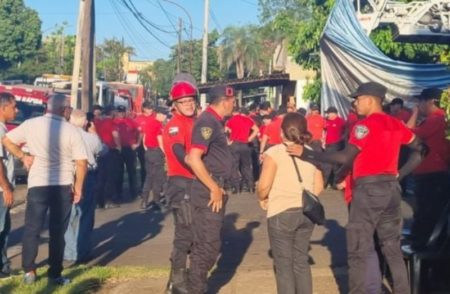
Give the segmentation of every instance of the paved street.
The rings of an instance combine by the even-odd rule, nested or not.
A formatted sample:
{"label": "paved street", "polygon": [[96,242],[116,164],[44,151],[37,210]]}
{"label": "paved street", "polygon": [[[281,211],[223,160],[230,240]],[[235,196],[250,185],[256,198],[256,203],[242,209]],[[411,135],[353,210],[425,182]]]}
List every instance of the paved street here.
{"label": "paved street", "polygon": [[[231,197],[228,204],[224,230],[222,254],[210,280],[210,293],[275,293],[275,286],[266,227],[265,213],[259,208],[255,195],[243,194]],[[97,210],[94,238],[95,249],[94,254],[95,258],[90,264],[107,265],[122,265],[149,266],[168,269],[173,231],[173,223],[171,215],[149,211],[139,210],[139,201],[122,205],[119,209]],[[347,219],[347,211],[340,192],[328,190],[321,196],[326,209],[327,221],[325,226],[315,228],[312,239],[310,256],[313,272],[315,293],[346,293],[345,285],[346,273],[345,233],[344,229]],[[14,208],[13,221],[13,229],[11,234],[9,254],[12,258],[14,268],[20,268],[20,239],[23,229],[23,221],[24,217],[23,206]],[[158,280],[147,280],[137,283],[118,285],[116,289],[109,289],[106,293],[154,293],[164,289],[166,278]],[[43,262],[47,254],[47,247],[44,237],[37,262]],[[409,207],[405,205],[406,214],[409,215]],[[47,231],[41,235],[46,236]]]}

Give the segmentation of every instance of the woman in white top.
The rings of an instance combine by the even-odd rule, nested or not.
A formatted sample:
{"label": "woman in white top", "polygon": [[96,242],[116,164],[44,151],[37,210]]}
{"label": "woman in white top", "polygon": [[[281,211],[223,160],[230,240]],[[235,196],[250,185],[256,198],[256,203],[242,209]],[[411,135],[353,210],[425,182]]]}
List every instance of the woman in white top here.
{"label": "woman in white top", "polygon": [[314,165],[296,158],[295,159],[302,178],[302,183],[299,182],[292,157],[286,152],[286,145],[295,144],[304,144],[308,137],[306,120],[300,113],[290,113],[285,116],[281,125],[282,131],[283,144],[276,145],[268,149],[264,154],[262,171],[257,188],[257,192],[262,208],[267,210],[269,239],[274,263],[278,294],[312,294],[312,280],[310,268],[308,261],[308,252],[310,240],[314,225],[302,212],[302,192],[304,188],[317,195],[323,190],[323,178],[321,173]]}

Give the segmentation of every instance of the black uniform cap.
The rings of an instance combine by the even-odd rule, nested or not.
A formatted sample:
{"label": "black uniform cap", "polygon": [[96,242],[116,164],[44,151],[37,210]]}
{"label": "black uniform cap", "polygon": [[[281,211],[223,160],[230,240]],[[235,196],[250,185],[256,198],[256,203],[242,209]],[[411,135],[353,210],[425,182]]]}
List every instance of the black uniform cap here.
{"label": "black uniform cap", "polygon": [[332,106],[330,106],[326,111],[326,113],[338,113],[338,111],[336,107]]}
{"label": "black uniform cap", "polygon": [[367,95],[378,97],[382,99],[384,99],[387,91],[386,87],[378,83],[374,82],[369,82],[359,85],[359,86],[355,92],[349,95],[349,96],[353,98],[357,98],[358,96]]}
{"label": "black uniform cap", "polygon": [[210,89],[208,93],[208,103],[213,103],[219,99],[225,97],[234,97],[234,91],[233,87],[224,85],[219,85],[221,86],[216,86]]}
{"label": "black uniform cap", "polygon": [[420,100],[425,100],[423,101],[430,100],[439,100],[442,95],[443,91],[441,89],[437,88],[427,88],[423,90],[419,96],[415,96]]}

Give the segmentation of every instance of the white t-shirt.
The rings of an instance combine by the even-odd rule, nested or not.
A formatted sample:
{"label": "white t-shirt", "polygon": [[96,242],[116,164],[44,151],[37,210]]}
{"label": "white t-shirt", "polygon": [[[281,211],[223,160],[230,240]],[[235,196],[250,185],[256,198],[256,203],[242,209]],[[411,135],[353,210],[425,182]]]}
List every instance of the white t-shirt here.
{"label": "white t-shirt", "polygon": [[29,172],[28,179],[28,188],[42,186],[65,185],[69,185],[73,184],[74,178],[74,160],[87,160],[87,155],[86,148],[80,133],[76,127],[65,121],[63,117],[52,114],[46,114],[43,116],[30,119],[25,121],[19,126],[5,135],[16,145],[26,144],[30,154],[34,156],[34,161]]}
{"label": "white t-shirt", "polygon": [[[6,176],[8,181],[14,186],[15,181],[14,180],[14,162],[13,155],[7,151],[1,143],[1,139],[4,137],[7,132],[7,129],[5,125],[1,121],[0,124],[0,158],[1,158],[6,169]],[[3,191],[1,187],[0,186],[0,191]]]}
{"label": "white t-shirt", "polygon": [[82,129],[83,128],[77,128],[80,133],[84,142],[87,153],[88,161],[88,165],[89,169],[94,169],[97,167],[97,163],[96,159],[97,157],[102,151],[104,147],[100,139],[97,134],[89,133]]}

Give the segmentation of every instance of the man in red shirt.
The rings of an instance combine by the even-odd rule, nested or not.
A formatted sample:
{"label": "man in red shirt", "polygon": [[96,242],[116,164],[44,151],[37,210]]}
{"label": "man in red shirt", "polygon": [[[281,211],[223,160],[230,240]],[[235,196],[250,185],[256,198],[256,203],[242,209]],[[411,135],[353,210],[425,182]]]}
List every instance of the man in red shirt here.
{"label": "man in red shirt", "polygon": [[117,114],[115,118],[115,123],[119,134],[121,146],[121,161],[119,172],[120,177],[117,183],[118,191],[119,195],[122,195],[124,167],[125,166],[127,170],[129,195],[130,199],[134,199],[137,195],[136,190],[137,186],[136,181],[136,155],[135,151],[139,145],[138,143],[139,137],[138,125],[136,124],[134,120],[126,116],[126,108],[123,106],[118,106],[117,110]]}
{"label": "man in red shirt", "polygon": [[272,122],[267,125],[264,130],[264,133],[261,140],[260,149],[260,160],[262,160],[262,156],[265,150],[275,145],[282,143],[281,132],[281,126],[284,116],[287,112],[286,106],[280,106],[276,113],[278,114],[273,118]]}
{"label": "man in red shirt", "polygon": [[[309,161],[316,160],[339,163],[348,166],[352,166],[352,174],[355,183],[347,228],[347,243],[349,274],[349,293],[366,293],[366,265],[368,253],[373,252],[372,236],[376,230],[383,253],[392,274],[393,289],[396,294],[410,293],[408,278],[400,246],[400,235],[402,222],[401,203],[401,189],[398,181],[415,168],[421,162],[422,154],[426,148],[414,134],[402,122],[382,112],[382,105],[387,89],[378,83],[370,82],[361,85],[351,96],[356,99],[357,114],[366,117],[355,125],[351,134],[349,143],[344,150],[326,153],[319,153],[305,149],[301,146],[291,146],[287,148],[289,153]],[[397,168],[399,154],[401,145],[408,145],[412,151],[409,159],[399,172]]]}
{"label": "man in red shirt", "polygon": [[[446,205],[450,200],[449,193],[450,189],[447,172],[448,172],[448,154],[446,138],[446,127],[445,111],[439,108],[439,100],[442,95],[442,90],[435,88],[427,88],[418,96],[419,102],[418,106],[414,108],[410,119],[407,125],[412,128],[413,132],[426,143],[429,148],[429,152],[422,163],[414,170],[416,206],[412,228],[413,245],[418,248],[424,247],[437,221]],[[417,119],[420,113],[426,118],[419,124],[417,124]]]}
{"label": "man in red shirt", "polygon": [[346,141],[349,137],[354,126],[360,118],[358,116],[356,112],[356,110],[355,101],[352,101],[351,106],[349,113],[347,117],[346,124],[345,137]]}
{"label": "man in red shirt", "polygon": [[192,210],[190,202],[190,189],[194,176],[191,170],[186,164],[185,159],[191,145],[192,131],[195,118],[196,106],[198,91],[194,83],[194,79],[182,76],[182,80],[175,81],[171,87],[169,105],[173,106],[173,116],[164,128],[162,136],[164,148],[167,160],[168,176],[168,187],[166,193],[168,204],[174,216],[175,232],[171,257],[171,272],[168,287],[169,293],[187,293],[187,258],[193,241],[192,220]]}
{"label": "man in red shirt", "polygon": [[120,177],[120,165],[122,164],[120,152],[121,148],[120,137],[117,127],[114,120],[114,115],[115,111],[114,107],[110,106],[105,108],[103,118],[97,120],[96,126],[98,135],[103,143],[108,147],[108,152],[103,156],[98,159],[98,176],[97,199],[98,206],[101,208],[113,208],[118,206],[119,197],[117,187]]}
{"label": "man in red shirt", "polygon": [[317,103],[311,103],[310,106],[310,113],[306,116],[307,124],[307,128],[308,132],[312,135],[312,138],[311,145],[315,147],[315,148],[322,147],[323,134],[325,126],[325,119],[320,115],[319,106]]}
{"label": "man in red shirt", "polygon": [[[338,116],[338,112],[336,107],[331,106],[326,110],[327,116],[325,123],[325,152],[333,152],[337,151],[342,150],[344,146],[345,128],[345,120]],[[323,172],[324,178],[324,182],[325,186],[329,184],[335,187],[336,172],[338,168],[338,165],[325,165]],[[329,178],[333,175],[333,179]]]}
{"label": "man in red shirt", "polygon": [[404,101],[400,98],[394,98],[389,105],[389,111],[392,116],[406,123],[408,122],[411,116],[411,112],[404,108]]}
{"label": "man in red shirt", "polygon": [[138,147],[136,150],[138,161],[139,159],[140,175],[141,179],[140,186],[140,191],[142,191],[146,176],[145,163],[145,151],[142,140],[143,136],[143,130],[150,116],[154,116],[153,107],[152,103],[149,101],[145,101],[142,105],[142,114],[138,115],[134,120],[138,127],[139,134]]}
{"label": "man in red shirt", "polygon": [[146,173],[147,171],[145,182],[143,187],[142,196],[141,208],[146,210],[149,205],[148,201],[150,192],[152,192],[152,203],[155,210],[160,211],[161,209],[160,197],[163,192],[163,187],[166,175],[164,170],[165,160],[162,136],[163,123],[166,119],[169,112],[167,108],[161,107],[154,108],[155,116],[149,118],[143,130],[143,144],[146,151],[145,155],[146,161]]}
{"label": "man in red shirt", "polygon": [[[254,182],[252,168],[252,159],[251,148],[249,145],[256,137],[259,130],[254,121],[247,116],[239,112],[239,108],[235,107],[232,117],[226,122],[225,131],[229,133],[229,140],[231,144],[230,146],[233,156],[233,169],[231,179],[232,189],[232,193],[235,194],[239,191],[243,190],[244,184],[245,183],[249,192],[254,192]],[[240,175],[242,176],[243,182],[240,184]]]}

